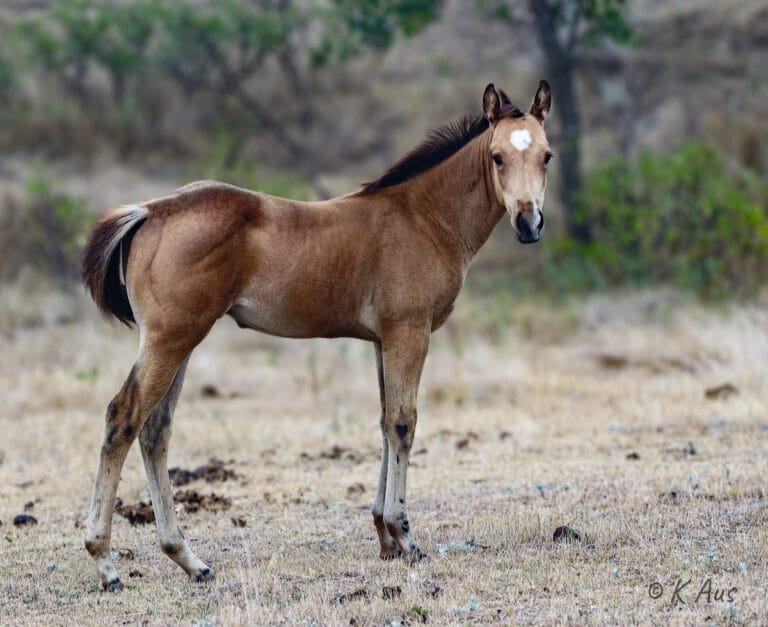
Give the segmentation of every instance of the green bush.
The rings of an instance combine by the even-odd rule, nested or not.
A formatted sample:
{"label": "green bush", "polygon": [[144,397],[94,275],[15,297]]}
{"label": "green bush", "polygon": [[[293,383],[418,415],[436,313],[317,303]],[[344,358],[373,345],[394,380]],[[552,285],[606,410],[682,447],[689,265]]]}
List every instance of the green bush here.
{"label": "green bush", "polygon": [[50,277],[65,285],[79,276],[80,261],[88,230],[94,218],[88,211],[84,200],[67,195],[56,189],[56,184],[43,174],[37,174],[28,180],[25,195],[19,198],[8,195],[3,200],[0,216],[0,249],[3,253],[0,268],[0,280],[13,280],[19,277],[25,267]]}
{"label": "green bush", "polygon": [[239,138],[225,131],[219,131],[207,157],[196,164],[187,175],[187,180],[216,180],[262,192],[267,194],[300,200],[308,200],[310,196],[310,186],[308,180],[300,174],[287,172],[266,172],[254,158],[240,157],[235,160],[232,156],[239,153]]}
{"label": "green bush", "polygon": [[761,286],[768,264],[768,214],[764,208],[765,186],[755,177],[745,176],[738,179],[729,173],[718,153],[707,145],[692,141],[665,155],[642,154],[635,160],[615,159],[599,167],[586,181],[578,219],[588,221],[593,236],[591,244],[582,245],[563,237],[557,241],[546,264],[546,271],[557,289],[580,290],[620,286],[673,285],[706,298],[721,298],[727,295],[746,295]]}

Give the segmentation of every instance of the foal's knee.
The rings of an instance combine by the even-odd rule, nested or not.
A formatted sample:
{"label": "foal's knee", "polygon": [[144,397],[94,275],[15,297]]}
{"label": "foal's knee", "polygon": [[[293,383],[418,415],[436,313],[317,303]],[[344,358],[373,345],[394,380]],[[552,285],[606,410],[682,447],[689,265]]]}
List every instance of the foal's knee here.
{"label": "foal's knee", "polygon": [[417,416],[415,407],[404,407],[396,414],[389,417],[387,421],[388,425],[388,433],[390,441],[396,444],[401,451],[410,451],[414,438]]}

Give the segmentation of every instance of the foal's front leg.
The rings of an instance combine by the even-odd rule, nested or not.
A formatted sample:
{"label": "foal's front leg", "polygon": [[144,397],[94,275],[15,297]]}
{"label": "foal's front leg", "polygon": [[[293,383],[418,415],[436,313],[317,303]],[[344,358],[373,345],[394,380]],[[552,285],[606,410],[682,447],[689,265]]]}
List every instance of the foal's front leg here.
{"label": "foal's front leg", "polygon": [[429,343],[430,324],[426,323],[422,325],[400,325],[391,329],[382,336],[382,353],[385,405],[385,431],[388,444],[388,459],[384,502],[383,521],[390,536],[405,556],[412,560],[419,560],[423,555],[410,534],[410,526],[406,505],[406,478],[410,452],[414,436],[417,417],[416,401],[419,382]]}
{"label": "foal's front leg", "polygon": [[376,361],[380,394],[381,412],[380,425],[382,436],[382,446],[381,463],[376,493],[372,509],[373,517],[380,543],[380,559],[392,559],[402,555],[400,548],[390,534],[384,521],[384,509],[386,492],[389,451],[386,424],[386,409],[382,349],[380,343],[375,343]]}

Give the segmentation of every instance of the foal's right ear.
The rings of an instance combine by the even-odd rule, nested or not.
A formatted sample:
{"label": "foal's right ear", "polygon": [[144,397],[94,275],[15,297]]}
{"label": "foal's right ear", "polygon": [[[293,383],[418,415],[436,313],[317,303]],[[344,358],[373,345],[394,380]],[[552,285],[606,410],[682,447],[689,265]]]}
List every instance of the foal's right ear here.
{"label": "foal's right ear", "polygon": [[530,113],[543,125],[544,121],[548,115],[551,107],[551,94],[549,85],[546,80],[541,79],[540,83],[529,110]]}
{"label": "foal's right ear", "polygon": [[501,117],[501,98],[493,83],[489,83],[485,89],[483,96],[483,106],[484,114],[491,126],[495,126],[495,125]]}

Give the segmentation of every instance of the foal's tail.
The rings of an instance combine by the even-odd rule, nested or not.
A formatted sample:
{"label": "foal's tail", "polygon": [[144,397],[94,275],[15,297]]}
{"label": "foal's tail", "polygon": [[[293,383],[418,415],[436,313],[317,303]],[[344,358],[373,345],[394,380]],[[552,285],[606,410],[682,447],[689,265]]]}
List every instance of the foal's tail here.
{"label": "foal's tail", "polygon": [[85,248],[82,266],[82,275],[83,283],[102,312],[114,316],[124,324],[129,326],[136,321],[124,285],[123,278],[133,236],[148,216],[149,210],[143,205],[130,205],[113,210],[98,221],[91,233]]}

